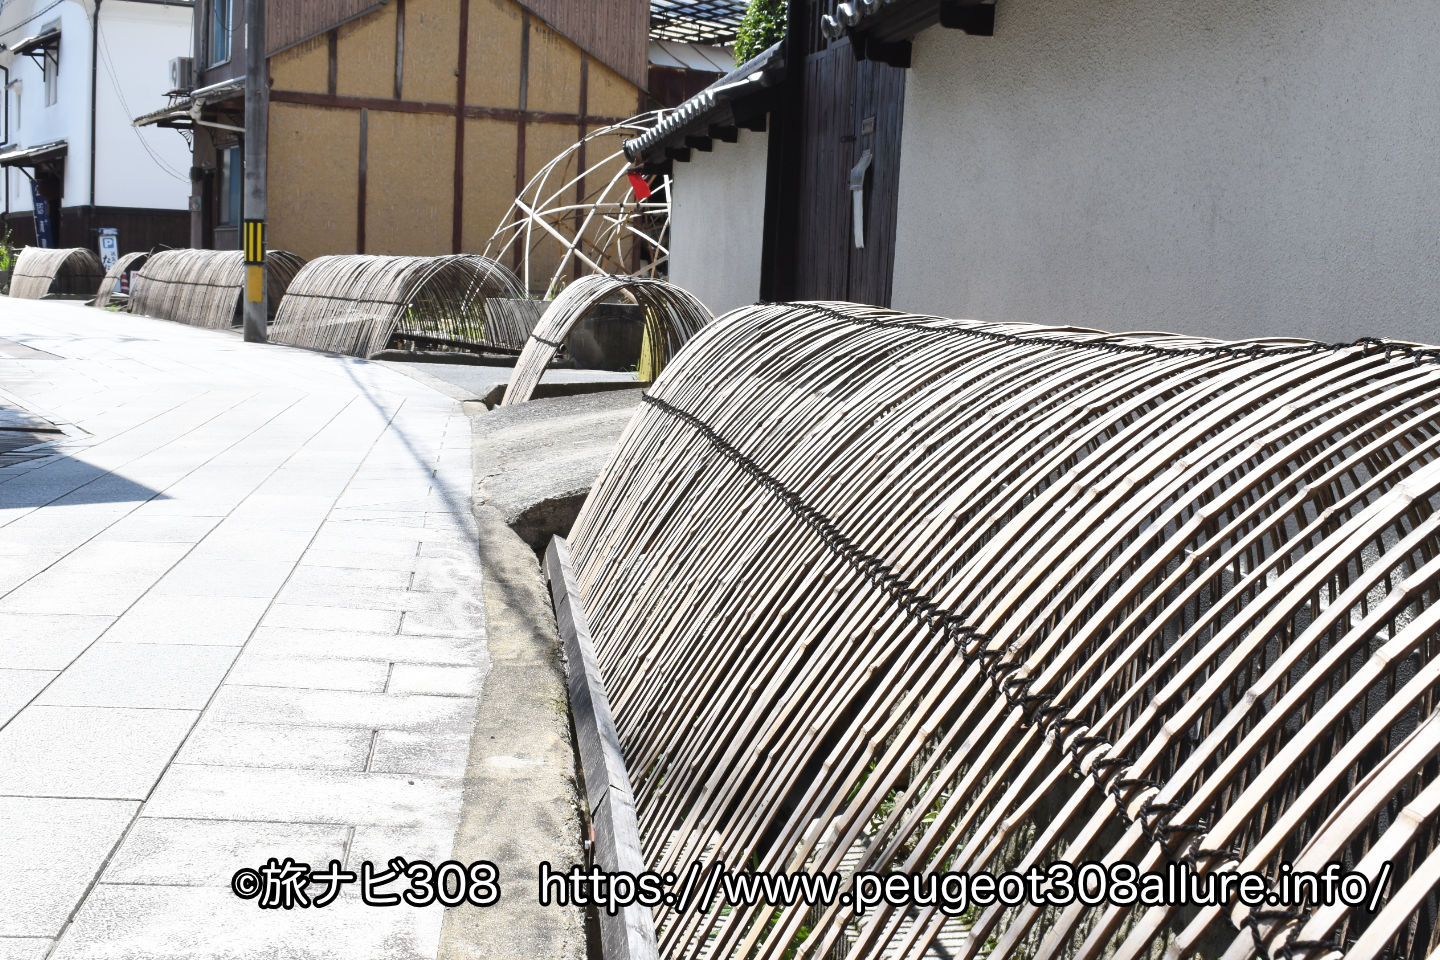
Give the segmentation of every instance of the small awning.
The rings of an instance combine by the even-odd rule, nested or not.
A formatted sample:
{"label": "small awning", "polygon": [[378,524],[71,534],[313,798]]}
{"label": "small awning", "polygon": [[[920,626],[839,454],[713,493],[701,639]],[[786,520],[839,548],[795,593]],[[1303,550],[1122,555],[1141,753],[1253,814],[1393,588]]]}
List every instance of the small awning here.
{"label": "small awning", "polygon": [[244,77],[227,80],[198,89],[162,108],[133,119],[133,125],[138,127],[152,125],[170,127],[192,127],[198,110],[213,104],[242,97],[244,93]]}
{"label": "small awning", "polygon": [[733,55],[724,47],[704,44],[692,44],[661,40],[651,40],[649,46],[649,64],[653,67],[688,70],[723,75],[733,70],[736,66]]}
{"label": "small awning", "polygon": [[38,34],[26,37],[9,48],[14,54],[32,56],[51,48],[58,48],[60,44],[61,30],[57,27],[53,27]]}
{"label": "small awning", "polygon": [[31,167],[63,160],[67,152],[67,140],[60,140],[31,147],[15,147],[0,153],[0,166],[7,167],[17,166],[22,167]]}
{"label": "small awning", "polygon": [[173,126],[175,121],[183,121],[187,123],[190,121],[190,99],[186,99],[156,111],[148,113],[134,119],[132,126],[164,125]]}

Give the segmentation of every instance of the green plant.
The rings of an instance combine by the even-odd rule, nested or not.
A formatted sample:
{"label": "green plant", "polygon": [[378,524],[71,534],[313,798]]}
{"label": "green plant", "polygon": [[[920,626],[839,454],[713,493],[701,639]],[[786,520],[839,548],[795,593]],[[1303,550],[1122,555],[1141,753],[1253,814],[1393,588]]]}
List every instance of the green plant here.
{"label": "green plant", "polygon": [[10,270],[13,266],[15,257],[15,253],[12,244],[12,235],[10,229],[7,227],[2,238],[0,238],[0,270]]}
{"label": "green plant", "polygon": [[787,31],[787,0],[751,0],[739,26],[734,51],[736,63],[743,64],[783,38]]}

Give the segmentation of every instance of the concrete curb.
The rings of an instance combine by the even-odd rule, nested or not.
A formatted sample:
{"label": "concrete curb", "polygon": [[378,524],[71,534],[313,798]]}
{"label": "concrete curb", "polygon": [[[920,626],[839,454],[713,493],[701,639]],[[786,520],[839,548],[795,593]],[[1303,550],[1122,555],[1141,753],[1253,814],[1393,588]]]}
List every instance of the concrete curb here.
{"label": "concrete curb", "polygon": [[561,872],[583,861],[579,798],[559,638],[546,585],[533,550],[512,531],[494,508],[476,508],[491,667],[480,698],[464,782],[461,817],[453,855],[458,861],[490,860],[498,866],[503,897],[491,908],[464,906],[446,911],[441,937],[439,960],[529,960],[535,958],[582,960],[586,957],[585,917],[582,908],[538,904],[538,865],[545,860]]}
{"label": "concrete curb", "polygon": [[469,402],[481,400],[471,390],[467,390],[451,382],[417,368],[412,364],[398,361],[381,359],[366,361],[379,364],[409,377],[430,387],[440,393],[463,404]]}
{"label": "concrete curb", "polygon": [[[560,632],[565,644],[571,706],[588,804],[595,833],[595,864],[606,873],[625,872],[635,876],[645,870],[633,793],[595,651],[588,622],[573,571],[567,542],[558,536],[551,539],[545,566],[550,585]],[[658,955],[652,914],[648,908],[634,903],[613,914],[598,910],[601,943],[600,956],[605,960],[656,960]]]}

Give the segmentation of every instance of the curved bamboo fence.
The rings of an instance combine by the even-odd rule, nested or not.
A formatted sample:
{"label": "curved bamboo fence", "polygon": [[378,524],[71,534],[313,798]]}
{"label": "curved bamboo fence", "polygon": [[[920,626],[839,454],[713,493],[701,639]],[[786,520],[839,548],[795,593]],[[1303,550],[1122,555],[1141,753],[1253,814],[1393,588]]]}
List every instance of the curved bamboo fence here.
{"label": "curved bamboo fence", "polygon": [[103,309],[110,305],[111,299],[116,293],[116,288],[120,279],[127,271],[142,269],[150,255],[150,251],[140,251],[122,255],[105,274],[99,285],[93,306]]}
{"label": "curved bamboo fence", "polygon": [[551,303],[531,332],[513,372],[501,405],[528,401],[566,337],[591,309],[608,300],[622,296],[640,306],[644,312],[647,342],[651,345],[657,369],[661,369],[681,346],[713,319],[712,314],[696,297],[678,286],[648,278],[596,274],[583,277],[567,286]]}
{"label": "curved bamboo fence", "polygon": [[97,254],[86,248],[65,248],[57,249],[28,246],[20,251],[12,274],[9,296],[15,298],[40,299],[48,296],[85,297],[92,295],[105,271]]}
{"label": "curved bamboo fence", "polygon": [[[212,329],[226,329],[240,323],[245,277],[244,253],[239,250],[174,249],[155,252],[135,276],[130,312]],[[271,249],[266,254],[267,285],[270,317],[274,318],[278,306],[304,261],[294,253]]]}
{"label": "curved bamboo fence", "polygon": [[1164,335],[976,324],[839,304],[744,307],[708,326],[654,385],[574,525],[573,555],[632,780],[648,867],[684,876],[693,861],[772,871],[992,872],[1127,861],[1143,870],[1258,871],[1273,894],[1285,873],[1335,863],[1385,883],[1383,906],[1176,907],[1135,905],[993,906],[960,912],[878,905],[860,917],[848,905],[655,909],[661,956],[860,958],[1415,958],[1436,957],[1440,806],[1440,350],[1393,343],[1219,342]]}
{"label": "curved bamboo fence", "polygon": [[430,257],[342,255],[319,257],[300,270],[279,310],[271,337],[279,342],[368,358],[400,338],[424,346],[472,348],[490,345],[509,346],[504,340],[494,341],[487,330],[485,305],[489,296],[524,297],[518,280],[505,266],[477,254]]}

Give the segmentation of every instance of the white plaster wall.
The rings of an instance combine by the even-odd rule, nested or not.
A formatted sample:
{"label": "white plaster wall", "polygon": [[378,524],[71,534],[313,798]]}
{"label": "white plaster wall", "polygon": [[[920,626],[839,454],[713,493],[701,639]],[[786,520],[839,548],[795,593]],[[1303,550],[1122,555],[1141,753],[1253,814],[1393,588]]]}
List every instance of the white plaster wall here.
{"label": "white plaster wall", "polygon": [[[29,147],[65,138],[68,144],[61,206],[77,206],[89,203],[90,135],[89,129],[91,36],[89,3],[65,0],[57,5],[43,0],[9,0],[0,12],[0,43],[14,44],[58,20],[62,33],[55,105],[45,105],[42,67],[29,57],[5,53],[0,61],[9,68],[11,81],[20,80],[20,123],[10,120],[10,143]],[[15,169],[6,174],[9,210],[28,211],[32,208],[29,179]]]}
{"label": "white plaster wall", "polygon": [[690,162],[674,164],[670,254],[670,280],[696,295],[716,315],[756,301],[759,296],[763,243],[768,134],[742,130],[735,145],[716,141],[712,153],[693,151]]}
{"label": "white plaster wall", "polygon": [[[6,53],[0,56],[13,81],[20,80],[19,123],[12,114],[9,143],[27,147],[63,139],[68,143],[62,206],[105,205],[178,209],[188,208],[190,152],[176,131],[148,128],[138,132],[130,125],[134,117],[165,105],[171,57],[189,55],[191,44],[191,7],[109,0],[102,4],[100,18],[101,44],[95,95],[97,105],[95,197],[90,195],[90,123],[92,43],[91,3],[86,0],[7,0],[0,10],[0,43],[15,43],[58,19],[62,35],[56,104],[45,105],[42,68],[29,58]],[[29,179],[13,168],[4,174],[7,209],[21,213],[32,209]],[[154,150],[155,158],[142,145],[141,138]]]}
{"label": "white plaster wall", "polygon": [[1380,5],[1341,0],[1210,0],[999,0],[993,39],[932,28],[918,36],[907,84],[893,303],[900,308],[987,319],[1183,331],[1216,336],[1295,335],[1329,340],[1372,334],[1440,342],[1440,9],[1435,0],[1390,0]]}
{"label": "white plaster wall", "polygon": [[97,205],[187,210],[190,191],[189,171],[192,160],[189,147],[178,131],[153,127],[135,128],[132,118],[166,106],[165,93],[170,90],[169,65],[173,57],[189,56],[192,44],[191,8],[111,0],[103,0],[101,11],[97,93],[97,145],[96,200]]}

